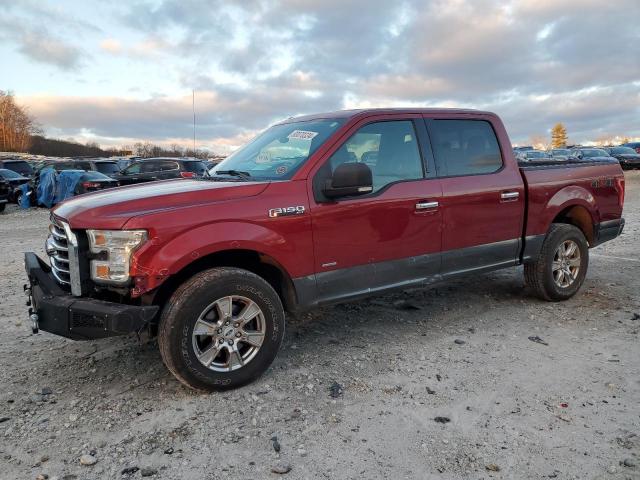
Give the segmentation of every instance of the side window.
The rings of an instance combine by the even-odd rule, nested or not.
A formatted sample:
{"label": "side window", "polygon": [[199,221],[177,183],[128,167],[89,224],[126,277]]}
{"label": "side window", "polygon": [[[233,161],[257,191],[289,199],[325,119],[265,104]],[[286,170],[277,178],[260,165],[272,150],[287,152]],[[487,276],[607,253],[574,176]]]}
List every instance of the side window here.
{"label": "side window", "polygon": [[461,176],[493,173],[502,168],[503,163],[497,139],[494,131],[489,122],[481,120],[431,120],[430,125],[430,133],[434,154],[439,176]]}
{"label": "side window", "polygon": [[329,162],[332,174],[338,165],[351,162],[361,162],[367,164],[372,171],[374,192],[378,191],[389,184],[398,181],[420,179],[424,177],[421,158],[412,121],[404,120],[371,123],[362,127],[355,133],[330,157]]}
{"label": "side window", "polygon": [[129,175],[132,174],[138,174],[142,171],[141,170],[142,163],[135,163],[127,167],[124,171],[124,173]]}
{"label": "side window", "polygon": [[166,171],[179,170],[180,168],[179,164],[177,162],[173,161],[163,161],[160,166],[161,170],[162,171]]}
{"label": "side window", "polygon": [[159,161],[151,160],[152,161],[148,161],[142,162],[142,173],[148,173],[159,172],[160,170],[160,163]]}

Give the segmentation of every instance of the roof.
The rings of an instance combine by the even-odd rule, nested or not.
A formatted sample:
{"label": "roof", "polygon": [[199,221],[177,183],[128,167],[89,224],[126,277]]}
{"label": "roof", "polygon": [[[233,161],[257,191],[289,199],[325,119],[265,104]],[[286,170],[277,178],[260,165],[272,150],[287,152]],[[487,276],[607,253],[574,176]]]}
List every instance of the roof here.
{"label": "roof", "polygon": [[342,110],[292,117],[277,123],[282,123],[280,124],[321,119],[351,118],[359,116],[366,116],[374,114],[446,114],[454,113],[456,114],[495,115],[491,112],[483,111],[472,109],[444,108],[373,108],[369,109],[360,109]]}

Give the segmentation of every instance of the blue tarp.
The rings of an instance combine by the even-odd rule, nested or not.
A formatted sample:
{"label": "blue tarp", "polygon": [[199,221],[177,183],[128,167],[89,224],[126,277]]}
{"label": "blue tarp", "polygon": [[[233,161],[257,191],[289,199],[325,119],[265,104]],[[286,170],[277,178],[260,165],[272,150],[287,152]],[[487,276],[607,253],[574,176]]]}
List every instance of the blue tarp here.
{"label": "blue tarp", "polygon": [[65,170],[58,173],[57,178],[57,183],[55,193],[54,204],[60,203],[66,199],[75,196],[75,190],[81,178],[85,173],[85,171],[79,170]]}
{"label": "blue tarp", "polygon": [[31,190],[31,186],[29,182],[24,184],[20,185],[19,189],[20,189],[23,195],[22,195],[20,203],[20,208],[25,209],[31,208],[30,207],[30,200],[29,191]]}
{"label": "blue tarp", "polygon": [[50,209],[54,204],[56,189],[56,171],[52,168],[44,168],[39,173],[39,182],[36,194],[36,205],[43,205]]}
{"label": "blue tarp", "polygon": [[[52,168],[44,168],[39,173],[39,180],[36,195],[36,205],[42,205],[50,208],[54,205],[61,202],[66,199],[74,196],[76,188],[81,178],[86,172],[79,170],[66,170],[58,173]],[[27,194],[31,186],[26,184],[20,187],[24,194],[21,203],[21,208],[30,208],[30,198]]]}

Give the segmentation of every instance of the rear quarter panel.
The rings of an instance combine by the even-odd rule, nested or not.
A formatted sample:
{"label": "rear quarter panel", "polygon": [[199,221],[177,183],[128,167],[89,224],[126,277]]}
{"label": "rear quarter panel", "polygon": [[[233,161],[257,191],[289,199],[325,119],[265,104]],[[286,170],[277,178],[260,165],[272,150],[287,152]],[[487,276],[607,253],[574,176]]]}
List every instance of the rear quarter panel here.
{"label": "rear quarter panel", "polygon": [[528,191],[528,209],[525,236],[546,234],[553,220],[562,212],[568,208],[578,205],[587,209],[594,225],[604,221],[617,219],[622,216],[622,206],[619,199],[619,183],[625,179],[619,164],[607,164],[570,167],[531,169],[523,169],[523,175]]}

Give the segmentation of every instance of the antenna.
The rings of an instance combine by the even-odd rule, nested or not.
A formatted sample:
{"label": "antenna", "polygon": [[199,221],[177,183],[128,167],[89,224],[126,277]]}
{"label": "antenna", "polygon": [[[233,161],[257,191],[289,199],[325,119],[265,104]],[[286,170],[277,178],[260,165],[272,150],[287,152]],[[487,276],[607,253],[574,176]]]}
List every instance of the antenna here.
{"label": "antenna", "polygon": [[193,120],[193,152],[194,158],[196,155],[196,129],[195,108],[195,90],[192,90],[192,100]]}

